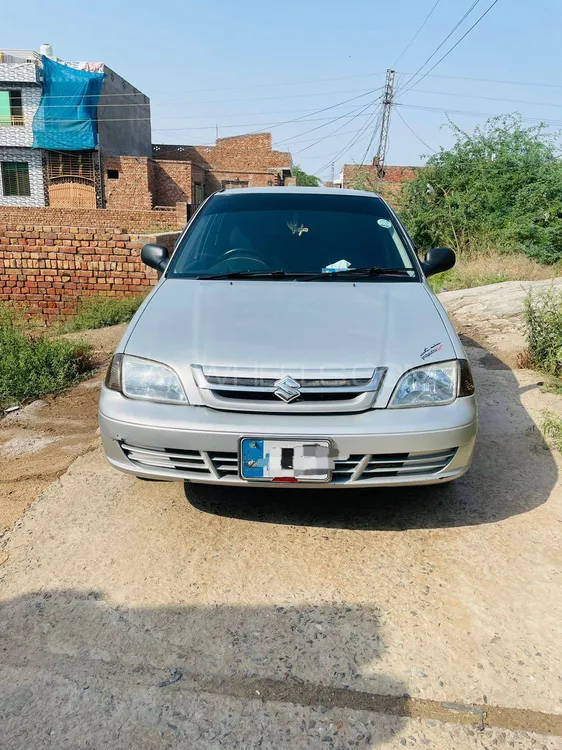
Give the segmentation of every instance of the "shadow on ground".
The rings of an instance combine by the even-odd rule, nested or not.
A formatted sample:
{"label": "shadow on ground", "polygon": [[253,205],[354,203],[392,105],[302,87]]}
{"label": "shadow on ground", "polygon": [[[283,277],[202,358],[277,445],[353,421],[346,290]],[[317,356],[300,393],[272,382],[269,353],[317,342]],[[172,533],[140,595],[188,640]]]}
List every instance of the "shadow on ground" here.
{"label": "shadow on ground", "polygon": [[532,387],[520,386],[511,369],[493,354],[467,337],[462,338],[472,364],[476,382],[479,407],[479,433],[473,464],[468,474],[451,484],[405,488],[289,490],[280,488],[228,487],[186,484],[186,497],[198,510],[219,515],[270,523],[366,530],[402,530],[416,528],[440,528],[490,523],[529,511],[545,502],[557,480],[558,470],[551,452],[521,401],[521,395]]}
{"label": "shadow on ground", "polygon": [[[64,591],[35,593],[6,602],[0,610],[3,655],[0,664],[0,745],[11,750],[83,748],[119,748],[214,747],[247,748],[356,747],[375,748],[399,730],[407,713],[404,685],[376,672],[376,662],[384,647],[379,634],[379,613],[371,607],[330,604],[268,607],[217,605],[146,609],[111,606],[99,592]],[[366,691],[373,694],[372,713],[353,714],[354,708],[365,708]]]}

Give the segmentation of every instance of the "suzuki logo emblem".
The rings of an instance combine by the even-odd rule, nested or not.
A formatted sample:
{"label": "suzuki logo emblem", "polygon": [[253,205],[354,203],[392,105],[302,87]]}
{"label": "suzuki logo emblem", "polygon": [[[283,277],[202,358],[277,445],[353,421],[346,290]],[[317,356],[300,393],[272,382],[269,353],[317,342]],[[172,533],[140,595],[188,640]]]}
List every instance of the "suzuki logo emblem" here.
{"label": "suzuki logo emblem", "polygon": [[300,396],[300,384],[289,376],[287,376],[275,382],[276,389],[274,392],[277,397],[288,403]]}

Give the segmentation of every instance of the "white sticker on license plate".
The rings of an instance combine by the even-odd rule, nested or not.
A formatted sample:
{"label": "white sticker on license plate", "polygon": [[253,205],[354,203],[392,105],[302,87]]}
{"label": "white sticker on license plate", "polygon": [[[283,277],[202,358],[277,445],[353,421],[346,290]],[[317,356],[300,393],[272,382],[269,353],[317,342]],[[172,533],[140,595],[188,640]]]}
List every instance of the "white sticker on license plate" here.
{"label": "white sticker on license plate", "polygon": [[325,482],[330,480],[333,464],[330,454],[330,440],[300,440],[245,438],[240,441],[240,474],[243,479],[258,481],[290,481]]}

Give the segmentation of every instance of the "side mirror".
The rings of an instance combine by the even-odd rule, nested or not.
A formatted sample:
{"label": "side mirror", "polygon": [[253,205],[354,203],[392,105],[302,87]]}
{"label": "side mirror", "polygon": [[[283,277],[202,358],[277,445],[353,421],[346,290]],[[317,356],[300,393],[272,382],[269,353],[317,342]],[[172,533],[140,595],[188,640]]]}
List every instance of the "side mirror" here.
{"label": "side mirror", "polygon": [[141,260],[148,266],[155,269],[160,273],[164,273],[169,261],[169,251],[165,246],[157,244],[150,243],[144,245],[141,252]]}
{"label": "side mirror", "polygon": [[426,277],[449,270],[455,265],[456,259],[454,251],[449,248],[433,248],[428,250],[422,263],[422,268]]}

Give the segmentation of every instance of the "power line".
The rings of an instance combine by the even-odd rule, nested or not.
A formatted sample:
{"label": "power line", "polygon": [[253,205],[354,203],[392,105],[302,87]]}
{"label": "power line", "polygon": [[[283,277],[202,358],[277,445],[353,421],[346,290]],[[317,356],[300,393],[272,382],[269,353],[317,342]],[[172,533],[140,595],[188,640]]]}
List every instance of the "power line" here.
{"label": "power line", "polygon": [[[313,115],[322,113],[331,110],[380,90],[382,87],[368,91],[361,94],[308,113]],[[273,124],[261,123],[254,125],[265,125],[270,128],[301,121],[315,121],[305,116],[299,117]],[[151,117],[133,117],[131,118],[102,118],[97,120],[97,122],[136,121],[150,121]],[[68,118],[64,119],[50,119],[49,123],[76,122],[89,122],[90,118]],[[241,125],[223,126],[221,127],[251,127],[255,124],[239,124]],[[189,116],[174,118],[164,118],[167,119],[189,119]],[[189,129],[209,129],[209,127],[192,127]],[[338,118],[345,117],[345,113]],[[187,128],[179,128],[180,130]],[[352,109],[351,113],[355,112]]]}
{"label": "power line", "polygon": [[[373,77],[385,74],[380,72],[373,73],[358,74],[350,76],[335,77],[303,81],[301,80],[295,81],[274,83],[270,82],[263,84],[245,85],[232,87],[208,88],[177,91],[173,92],[174,94],[201,93],[207,92],[243,90],[259,88],[272,88],[281,86],[296,85],[303,85],[311,83],[319,83],[353,79],[358,78]],[[112,93],[101,93],[98,98],[117,96],[148,96],[142,92],[136,92]],[[49,98],[66,98],[68,95],[54,95]],[[95,97],[95,94],[90,94],[83,97]]]}
{"label": "power line", "polygon": [[[356,110],[352,110],[336,118],[329,117],[325,118],[316,118],[302,117],[280,123],[276,123],[272,124],[267,122],[261,123],[243,123],[224,125],[220,123],[220,128],[228,128],[255,127],[260,126],[266,130],[286,124],[294,122],[311,122],[326,121],[328,125],[333,121],[352,116]],[[190,126],[175,128],[154,128],[160,132],[169,131],[196,130],[215,130],[215,125],[207,126]],[[113,118],[109,119],[98,119],[97,122],[125,122],[150,121],[151,118]],[[90,122],[90,119],[62,119],[60,120],[50,120],[49,122],[54,123],[73,122],[71,123]],[[261,133],[265,131],[261,130],[254,133],[247,133],[246,135]]]}
{"label": "power line", "polygon": [[470,98],[481,99],[490,101],[503,102],[518,104],[523,104],[537,106],[544,106],[560,108],[562,104],[558,103],[532,101],[493,97],[470,94],[464,94],[453,92],[446,92],[423,90],[415,88],[409,90],[410,92],[415,93],[450,96],[462,98]]}
{"label": "power line", "polygon": [[428,14],[410,41],[403,50],[393,65],[394,68],[410,48],[421,32],[427,23],[441,1],[442,0],[437,0],[433,6]]}
{"label": "power line", "polygon": [[381,124],[383,117],[383,110],[381,110],[375,123],[371,137],[368,143],[361,161],[360,166],[364,165],[367,159],[368,153],[371,148],[375,138],[377,132]]}
{"label": "power line", "polygon": [[420,72],[426,65],[437,53],[460,26],[472,11],[479,3],[482,0],[473,0],[472,4],[453,28],[428,58],[424,62],[405,84],[405,88],[410,84],[413,79],[415,79]]}
{"label": "power line", "polygon": [[[333,131],[332,134],[325,136],[325,139],[338,136],[339,137],[357,132],[354,128],[353,130],[343,131],[344,132],[337,131]],[[292,146],[297,145],[304,143],[310,143],[317,140],[315,138],[310,138],[297,141],[292,141]],[[277,149],[278,145],[281,145],[292,139],[286,139],[283,141],[276,141],[274,144],[274,148]]]}
{"label": "power line", "polygon": [[367,109],[376,102],[370,102],[358,113],[347,122],[339,126],[335,131],[318,139],[314,142],[307,146],[295,152],[294,155],[297,155],[313,147],[319,143],[330,137],[340,130],[341,128],[350,123],[362,114]]}
{"label": "power line", "polygon": [[[148,103],[135,102],[131,103],[106,104],[102,103],[98,106],[107,107],[129,107],[150,106],[154,107],[169,106],[187,106],[202,105],[212,103],[233,103],[253,101],[267,101],[283,99],[302,98],[309,98],[321,96],[330,96],[342,94],[357,93],[364,92],[366,89],[361,89],[351,90],[348,89],[336,91],[300,94],[289,94],[277,96],[265,97],[256,97],[240,99],[212,100],[174,102],[164,102],[152,101]],[[46,104],[45,107],[52,108],[66,108],[70,105],[64,104]],[[78,107],[82,105],[77,104],[69,106]],[[47,97],[50,99],[55,97]]]}
{"label": "power line", "polygon": [[328,163],[319,170],[321,172],[334,161],[337,161],[342,155],[346,153],[361,139],[364,134],[371,126],[378,115],[382,116],[382,108],[380,108],[374,112],[364,126],[356,131],[356,135],[341,149],[334,155],[330,159]]}
{"label": "power line", "polygon": [[[294,136],[278,141],[279,144],[283,144],[289,142],[293,138],[302,136],[315,131],[326,126],[318,126],[305,131],[300,132]],[[350,115],[362,109],[364,105],[360,105],[360,106],[352,110],[348,114]],[[334,118],[325,124],[329,125],[336,121],[343,118],[345,116],[339,116],[341,117]],[[371,104],[370,102],[368,106]]]}
{"label": "power line", "polygon": [[[319,114],[342,105],[361,98],[366,95],[375,93],[384,87],[380,87],[342,101],[330,106],[321,109],[311,113],[312,114]],[[304,117],[302,118],[294,118],[290,120],[274,124],[270,126],[271,128],[300,121],[305,119]],[[343,115],[340,117],[334,119],[340,119],[345,116]]]}
{"label": "power line", "polygon": [[437,153],[437,151],[424,141],[411,127],[405,119],[399,110],[397,110],[397,114],[404,124],[408,129],[422,144],[435,153]]}
{"label": "power line", "polygon": [[[454,80],[461,80],[475,82],[492,83],[523,86],[555,88],[562,88],[562,84],[552,84],[541,82],[526,82],[495,79],[477,78],[471,77],[455,76],[436,74],[431,75],[428,73],[425,77],[438,78]],[[408,73],[400,73],[403,75],[411,75]]]}
{"label": "power line", "polygon": [[[501,117],[503,113],[499,113],[482,112],[431,107],[427,106],[396,103],[395,106],[410,109],[412,109],[450,114],[483,117]],[[546,125],[551,125],[562,126],[562,120],[557,120],[541,118],[525,117],[521,117],[521,120],[526,122],[543,123]]]}
{"label": "power line", "polygon": [[[500,0],[495,0],[488,8],[465,33],[433,66],[414,84],[417,85],[443,61],[447,57],[448,57],[471,32],[485,17]],[[410,89],[407,89],[405,93]]]}

